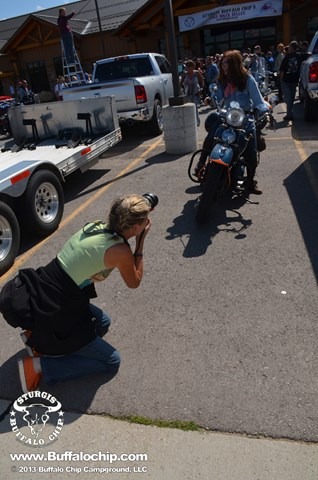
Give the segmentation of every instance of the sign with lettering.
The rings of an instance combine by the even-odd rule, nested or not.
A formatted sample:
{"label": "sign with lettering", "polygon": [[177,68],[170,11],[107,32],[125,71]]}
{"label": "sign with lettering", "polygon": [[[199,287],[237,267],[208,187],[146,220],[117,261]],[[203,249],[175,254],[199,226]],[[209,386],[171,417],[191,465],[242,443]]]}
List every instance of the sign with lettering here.
{"label": "sign with lettering", "polygon": [[282,15],[282,10],[283,0],[276,0],[266,1],[262,0],[252,2],[226,6],[203,11],[198,13],[180,16],[178,19],[180,32],[187,31],[210,25],[217,24],[240,21],[261,17],[266,17]]}

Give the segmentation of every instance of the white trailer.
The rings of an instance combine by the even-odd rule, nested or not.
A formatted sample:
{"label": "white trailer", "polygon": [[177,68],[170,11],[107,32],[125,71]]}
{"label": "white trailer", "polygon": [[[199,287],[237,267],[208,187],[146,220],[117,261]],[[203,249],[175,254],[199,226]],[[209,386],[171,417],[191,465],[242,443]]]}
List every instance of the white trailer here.
{"label": "white trailer", "polygon": [[122,137],[114,97],[81,99],[67,102],[57,102],[29,105],[16,105],[9,110],[9,118],[14,140],[5,144],[0,153],[0,275],[2,275],[12,266],[19,251],[21,233],[25,230],[39,237],[47,236],[57,229],[63,215],[64,205],[63,184],[67,176],[77,170],[84,172],[99,160],[101,154],[120,141]]}

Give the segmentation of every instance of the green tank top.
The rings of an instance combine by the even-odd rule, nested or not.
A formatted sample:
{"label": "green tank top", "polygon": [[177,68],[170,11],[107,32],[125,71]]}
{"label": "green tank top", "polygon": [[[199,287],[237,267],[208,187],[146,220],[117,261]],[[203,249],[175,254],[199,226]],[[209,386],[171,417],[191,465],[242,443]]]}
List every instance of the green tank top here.
{"label": "green tank top", "polygon": [[87,224],[85,227],[73,235],[66,243],[58,254],[57,257],[63,270],[67,273],[80,288],[83,288],[92,282],[92,277],[100,281],[108,277],[113,269],[106,269],[104,265],[104,259],[105,251],[113,245],[123,243],[125,239],[114,234],[102,231],[109,226],[101,222]]}

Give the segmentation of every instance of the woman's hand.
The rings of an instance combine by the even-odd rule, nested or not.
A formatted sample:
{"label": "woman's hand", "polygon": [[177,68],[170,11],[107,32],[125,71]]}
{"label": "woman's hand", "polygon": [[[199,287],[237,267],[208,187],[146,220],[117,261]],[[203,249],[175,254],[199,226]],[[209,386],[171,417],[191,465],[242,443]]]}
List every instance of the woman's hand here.
{"label": "woman's hand", "polygon": [[149,231],[151,226],[151,221],[148,217],[146,224],[146,225],[142,231],[138,234],[136,236],[136,242],[135,253],[139,253],[138,254],[142,253],[143,246],[145,238]]}
{"label": "woman's hand", "polygon": [[147,235],[152,224],[151,220],[148,217],[147,222],[145,227],[142,231],[142,232],[136,235],[136,243],[138,246],[142,238],[145,238],[146,234]]}
{"label": "woman's hand", "polygon": [[107,249],[104,256],[104,264],[106,268],[118,268],[124,281],[129,288],[137,288],[141,282],[143,274],[143,255],[142,257],[144,240],[150,229],[152,223],[150,219],[146,219],[144,228],[140,231],[143,226],[142,223],[139,227],[139,233],[135,235],[136,243],[135,253],[133,254],[129,246],[123,243],[115,245]]}

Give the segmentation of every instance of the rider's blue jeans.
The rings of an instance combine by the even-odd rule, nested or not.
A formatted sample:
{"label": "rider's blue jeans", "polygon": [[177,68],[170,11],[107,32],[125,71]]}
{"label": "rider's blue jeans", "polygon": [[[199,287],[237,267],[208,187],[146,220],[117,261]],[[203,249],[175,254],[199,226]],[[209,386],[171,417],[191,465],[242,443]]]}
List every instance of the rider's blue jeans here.
{"label": "rider's blue jeans", "polygon": [[57,357],[47,356],[40,357],[41,366],[44,378],[48,385],[52,385],[56,383],[74,379],[87,375],[98,373],[104,374],[105,383],[113,378],[118,371],[120,364],[120,356],[118,351],[108,343],[101,338],[107,331],[111,321],[110,317],[99,308],[91,304],[90,308],[96,319],[96,330],[99,336],[90,343],[79,350],[71,354]]}

